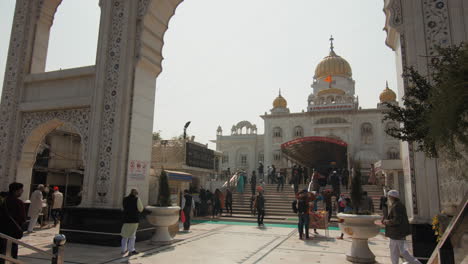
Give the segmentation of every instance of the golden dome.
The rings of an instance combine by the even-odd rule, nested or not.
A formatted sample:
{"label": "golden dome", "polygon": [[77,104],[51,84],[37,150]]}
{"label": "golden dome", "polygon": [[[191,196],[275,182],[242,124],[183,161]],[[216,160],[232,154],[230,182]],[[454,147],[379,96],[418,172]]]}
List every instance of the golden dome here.
{"label": "golden dome", "polygon": [[330,40],[330,52],[328,56],[323,59],[317,66],[315,70],[315,74],[314,79],[320,79],[326,77],[330,75],[335,76],[352,77],[352,71],[350,66],[348,62],[343,58],[339,56],[334,52],[334,48],[333,43],[334,39],[332,35],[329,40]]}
{"label": "golden dome", "polygon": [[386,87],[382,92],[379,97],[381,103],[388,102],[392,102],[396,101],[396,97],[397,97],[395,92],[390,89],[389,90],[388,83],[387,81]]}
{"label": "golden dome", "polygon": [[317,66],[315,70],[315,78],[318,79],[329,76],[330,75],[334,76],[338,76],[351,77],[352,75],[352,70],[349,63],[343,58],[339,56],[331,49],[329,56],[325,57]]}
{"label": "golden dome", "polygon": [[287,103],[286,99],[281,96],[281,94],[280,92],[278,96],[273,102],[273,108],[285,108],[287,107]]}
{"label": "golden dome", "polygon": [[320,96],[327,94],[335,94],[344,95],[345,93],[346,92],[342,90],[337,88],[330,88],[326,89],[319,91],[317,95]]}

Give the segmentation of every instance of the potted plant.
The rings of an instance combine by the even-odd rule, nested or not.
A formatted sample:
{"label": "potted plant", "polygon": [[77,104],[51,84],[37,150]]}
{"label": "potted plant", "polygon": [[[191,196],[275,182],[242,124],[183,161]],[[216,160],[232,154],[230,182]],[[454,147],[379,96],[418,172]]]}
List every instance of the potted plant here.
{"label": "potted plant", "polygon": [[149,223],[156,227],[155,232],[151,240],[153,242],[167,242],[173,240],[173,238],[169,232],[168,227],[178,222],[179,216],[180,206],[172,206],[169,187],[168,178],[166,172],[162,170],[159,180],[159,188],[158,201],[156,206],[148,206],[145,208],[152,213],[146,216]]}
{"label": "potted plant", "polygon": [[375,256],[368,247],[368,239],[374,237],[379,233],[380,227],[374,222],[382,217],[378,215],[373,215],[368,211],[364,211],[360,210],[363,201],[360,166],[358,162],[354,167],[351,184],[351,190],[350,194],[353,207],[353,214],[349,214],[341,213],[337,215],[341,222],[339,225],[342,232],[352,237],[352,243],[350,251],[347,253],[346,257],[348,261],[356,263],[375,263]]}

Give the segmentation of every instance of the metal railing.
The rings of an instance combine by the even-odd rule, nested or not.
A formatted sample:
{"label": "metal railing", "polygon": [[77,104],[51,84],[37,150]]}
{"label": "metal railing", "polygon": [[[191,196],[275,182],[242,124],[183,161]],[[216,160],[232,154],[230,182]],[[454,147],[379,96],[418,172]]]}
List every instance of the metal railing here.
{"label": "metal railing", "polygon": [[43,250],[33,246],[11,237],[4,234],[0,233],[0,238],[6,240],[6,251],[5,255],[0,254],[0,259],[5,260],[5,264],[21,264],[26,263],[14,258],[11,255],[11,251],[13,244],[20,245],[33,251],[51,258],[51,264],[64,264],[64,246],[66,242],[66,237],[61,234],[56,235],[53,240],[54,245],[53,248],[52,253]]}
{"label": "metal railing", "polygon": [[[450,222],[439,241],[428,262],[428,264],[450,264],[455,263],[455,256],[453,250],[453,246],[451,242],[452,236],[462,234],[467,230],[465,230],[468,220],[466,219],[468,216],[468,193],[466,193],[462,203],[460,204],[459,209],[457,213]],[[447,252],[447,248],[449,249]]]}

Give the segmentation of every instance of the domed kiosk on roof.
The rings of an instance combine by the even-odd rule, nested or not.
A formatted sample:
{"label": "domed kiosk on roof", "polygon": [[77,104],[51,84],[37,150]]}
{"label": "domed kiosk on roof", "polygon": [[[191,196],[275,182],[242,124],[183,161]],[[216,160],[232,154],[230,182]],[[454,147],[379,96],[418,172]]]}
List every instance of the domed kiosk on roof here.
{"label": "domed kiosk on roof", "polygon": [[281,90],[279,90],[279,94],[275,99],[273,102],[273,109],[271,109],[271,113],[278,114],[285,113],[289,113],[289,109],[287,107],[287,101],[281,94]]}
{"label": "domed kiosk on roof", "polygon": [[338,110],[352,110],[358,108],[357,98],[354,97],[355,89],[355,82],[352,78],[352,72],[350,64],[343,58],[335,53],[333,42],[335,38],[331,37],[330,40],[330,54],[321,60],[316,67],[312,86],[313,92],[308,98],[308,112]]}
{"label": "domed kiosk on roof", "polygon": [[379,97],[381,103],[389,102],[393,102],[396,101],[396,97],[397,97],[395,92],[388,87],[388,81],[386,84],[386,88],[382,91]]}

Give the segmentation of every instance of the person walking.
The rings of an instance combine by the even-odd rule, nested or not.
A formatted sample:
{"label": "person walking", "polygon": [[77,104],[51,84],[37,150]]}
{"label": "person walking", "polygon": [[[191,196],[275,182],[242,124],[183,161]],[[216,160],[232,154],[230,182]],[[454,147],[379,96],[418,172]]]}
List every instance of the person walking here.
{"label": "person walking", "polygon": [[292,182],[294,190],[294,193],[297,194],[299,190],[299,185],[300,177],[297,169],[294,169],[293,172]]}
{"label": "person walking", "polygon": [[54,221],[54,227],[57,226],[57,225],[61,218],[62,209],[63,205],[63,194],[60,192],[58,187],[54,185],[53,189],[54,191],[52,195],[52,202],[51,215]]}
{"label": "person walking", "polygon": [[256,173],[255,171],[252,171],[251,180],[250,178],[251,189],[252,195],[255,195],[256,191],[257,178]]}
{"label": "person walking", "polygon": [[304,227],[305,229],[305,238],[306,240],[310,238],[309,235],[309,220],[310,222],[309,213],[309,206],[308,191],[306,190],[302,190],[298,195],[297,199],[293,202],[293,210],[298,216],[298,225],[299,239],[304,239]]}
{"label": "person walking", "polygon": [[213,204],[212,213],[212,218],[218,217],[221,213],[221,197],[220,193],[221,193],[219,189],[218,190],[217,188],[212,196],[212,206]]}
{"label": "person walking", "polygon": [[231,217],[233,213],[232,206],[233,199],[232,197],[232,193],[229,188],[228,190],[227,188],[226,192],[225,201],[226,210],[228,214],[229,213]]}
{"label": "person walking", "polygon": [[410,227],[405,207],[399,198],[399,192],[395,190],[392,190],[387,193],[389,205],[389,213],[386,220],[382,221],[385,226],[385,236],[390,238],[390,255],[392,264],[398,264],[400,256],[404,258],[410,264],[420,264],[422,263],[408,252],[408,248],[406,240],[406,236],[410,234]]}
{"label": "person walking", "polygon": [[39,215],[42,211],[42,205],[44,201],[43,198],[44,185],[40,184],[39,183],[36,190],[31,194],[30,201],[30,205],[28,211],[28,216],[30,217],[30,221],[28,227],[28,233],[31,233],[35,231],[33,230],[37,223]]}
{"label": "person walking", "polygon": [[271,166],[267,166],[267,172],[266,170],[267,177],[267,181],[268,183],[271,176],[272,172],[272,167]]}
{"label": "person walking", "polygon": [[327,189],[325,190],[324,190],[322,194],[323,200],[325,204],[326,211],[328,212],[328,221],[330,222],[332,214],[332,194],[331,190]]}
{"label": "person walking", "polygon": [[318,193],[320,189],[320,177],[321,179],[319,172],[315,170],[313,170],[313,173],[311,177],[312,191],[314,191]]}
{"label": "person walking", "polygon": [[259,165],[257,169],[258,171],[258,177],[261,179],[265,178],[264,177],[264,166],[262,162],[260,160]]}
{"label": "person walking", "polygon": [[272,165],[270,178],[269,180],[270,182],[268,183],[275,183],[275,179],[274,179],[277,172],[277,170],[275,166],[276,165]]}
{"label": "person walking", "polygon": [[279,192],[281,186],[281,192],[283,191],[284,187],[284,185],[285,179],[282,171],[278,172],[276,176],[277,182],[277,192]]}
{"label": "person walking", "polygon": [[[344,201],[345,206],[343,212],[343,213],[347,213],[351,214],[353,210],[353,208],[351,206],[351,199],[349,198],[345,198]],[[340,239],[343,240],[344,236],[344,233],[340,233],[342,234],[336,239]],[[342,219],[340,219],[339,222],[340,223],[344,222],[344,220]]]}
{"label": "person walking", "polygon": [[346,169],[344,169],[342,175],[342,183],[346,190],[348,190],[348,182],[350,175],[349,176],[349,171]]}
{"label": "person walking", "polygon": [[334,196],[338,199],[339,198],[341,193],[340,190],[340,179],[336,171],[333,171],[333,172],[330,177],[330,183],[332,186],[332,196]]}
{"label": "person walking", "polygon": [[263,227],[264,226],[263,222],[265,214],[265,199],[263,195],[263,189],[259,189],[258,194],[256,197],[254,204],[254,206],[257,212],[257,222],[259,227]]}
{"label": "person walking", "polygon": [[138,189],[131,189],[130,194],[123,199],[123,223],[121,231],[121,255],[125,254],[129,252],[128,257],[139,253],[135,249],[136,234],[139,224],[139,215],[144,209],[143,205],[138,195]]}
{"label": "person walking", "polygon": [[340,213],[344,212],[345,206],[346,208],[346,203],[344,194],[340,194],[340,196],[337,202],[338,202],[338,212]]}
{"label": "person walking", "polygon": [[[0,204],[0,233],[7,235],[16,239],[21,239],[23,236],[23,229],[22,227],[26,221],[26,217],[25,206],[23,202],[19,198],[23,192],[23,184],[14,182],[9,185],[9,191],[7,196],[3,200]],[[0,239],[0,254],[6,255],[7,245],[7,241],[4,239]],[[11,249],[11,257],[17,260],[18,256],[18,245],[13,242]],[[0,259],[0,263],[5,263],[5,261]]]}
{"label": "person walking", "polygon": [[184,213],[185,218],[185,222],[183,223],[184,231],[189,233],[191,221],[191,213],[195,207],[193,199],[188,190],[184,190],[184,195],[183,197],[181,206]]}
{"label": "person walking", "polygon": [[300,184],[304,183],[305,185],[305,178],[303,174],[303,172],[304,172],[302,167],[300,164],[297,168],[299,179],[299,184]]}

